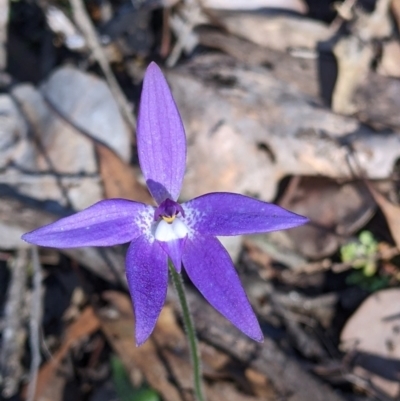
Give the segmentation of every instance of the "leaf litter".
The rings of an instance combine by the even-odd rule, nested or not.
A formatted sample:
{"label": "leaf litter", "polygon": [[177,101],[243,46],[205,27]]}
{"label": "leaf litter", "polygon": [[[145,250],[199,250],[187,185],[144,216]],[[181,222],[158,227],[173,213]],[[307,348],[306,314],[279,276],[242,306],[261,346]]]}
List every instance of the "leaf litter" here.
{"label": "leaf litter", "polygon": [[[86,17],[75,0],[72,15],[64,4],[55,4],[70,21],[69,29],[49,23],[52,41],[45,42],[45,10],[22,0],[10,3],[0,2],[0,15],[9,15],[8,21],[0,18],[0,191],[0,234],[2,255],[7,259],[21,252],[20,234],[106,198],[121,197],[147,203],[150,198],[137,165],[134,130],[134,112],[138,107],[139,87],[147,61],[160,58],[161,45],[171,67],[166,74],[183,117],[189,141],[183,200],[214,190],[234,191],[272,201],[312,218],[310,226],[285,234],[246,238],[234,245],[238,269],[262,324],[266,340],[261,349],[247,341],[207,309],[195,293],[191,294],[201,344],[207,393],[210,400],[303,399],[378,399],[385,400],[398,398],[397,314],[400,271],[398,256],[399,185],[398,162],[400,158],[398,68],[398,1],[342,1],[335,13],[328,2],[287,1],[282,7],[293,11],[270,9],[276,2],[260,1],[257,9],[249,10],[240,2],[228,9],[223,1],[209,0],[197,6],[188,1],[123,2],[87,3]],[[36,385],[45,400],[59,401],[68,393],[78,399],[95,397],[96,389],[108,388],[123,399],[115,380],[115,357],[121,362],[133,389],[152,388],[162,400],[192,400],[189,357],[173,292],[151,339],[140,348],[134,348],[131,305],[126,293],[122,248],[99,250],[88,248],[67,251],[50,263],[43,250],[39,250],[44,274],[43,291],[50,295],[60,282],[63,290],[44,303],[40,349],[42,360]],[[367,278],[357,262],[342,257],[343,248],[358,241],[366,230],[377,247],[369,256],[374,264],[373,274]],[[22,395],[28,381],[29,359],[22,330],[15,354],[21,368],[13,371],[14,396]],[[77,309],[72,322],[61,320],[79,280],[87,297]],[[110,27],[122,25],[122,17],[139,9],[150,25],[110,31]],[[29,280],[20,282],[19,324],[26,325],[28,318],[23,305],[28,303],[32,288]],[[4,289],[10,288],[12,267],[0,258]],[[88,50],[71,47],[70,33],[82,33]],[[4,290],[2,310],[8,310],[17,298]],[[23,10],[30,12],[37,27],[25,24]],[[2,316],[2,348],[5,344],[4,334],[9,321]],[[354,272],[364,281],[348,282]],[[32,80],[32,65],[41,65],[34,74],[38,79]],[[90,34],[97,31],[102,34],[96,43]],[[383,282],[385,289],[369,294]]]}

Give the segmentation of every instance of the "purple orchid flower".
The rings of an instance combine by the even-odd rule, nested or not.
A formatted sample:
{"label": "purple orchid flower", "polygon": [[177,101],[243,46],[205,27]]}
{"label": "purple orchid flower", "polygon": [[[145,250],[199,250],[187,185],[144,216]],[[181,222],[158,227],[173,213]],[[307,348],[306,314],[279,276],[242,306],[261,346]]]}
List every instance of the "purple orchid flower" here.
{"label": "purple orchid flower", "polygon": [[150,63],[144,79],[137,129],[137,143],[140,163],[149,191],[157,203],[158,207],[122,199],[103,200],[82,211],[21,236],[27,242],[46,247],[65,248],[92,246],[109,246],[131,242],[126,257],[126,276],[135,311],[137,345],[141,345],[149,337],[153,330],[166,298],[168,279],[168,257],[179,273],[182,265],[193,283],[212,306],[244,333],[256,341],[263,341],[263,335],[229,255],[216,237],[266,232],[299,226],[307,222],[306,218],[290,212],[278,206],[234,193],[210,193],[181,204],[177,203],[185,171],[186,153],[185,131],[177,108],[167,83],[160,69],[155,63]]}

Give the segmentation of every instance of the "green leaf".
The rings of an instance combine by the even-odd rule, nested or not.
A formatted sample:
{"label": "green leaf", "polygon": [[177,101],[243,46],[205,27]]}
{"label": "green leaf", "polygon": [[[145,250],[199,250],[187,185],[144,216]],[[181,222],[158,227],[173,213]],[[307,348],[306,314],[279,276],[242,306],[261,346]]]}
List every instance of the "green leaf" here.
{"label": "green leaf", "polygon": [[375,262],[376,261],[368,261],[365,265],[363,271],[364,275],[367,277],[371,277],[375,275],[377,271],[377,266]]}
{"label": "green leaf", "polygon": [[118,395],[120,401],[160,401],[159,395],[152,389],[146,387],[142,387],[138,389],[133,387],[129,379],[129,377],[121,361],[118,357],[114,355],[111,359],[112,376],[115,388]]}

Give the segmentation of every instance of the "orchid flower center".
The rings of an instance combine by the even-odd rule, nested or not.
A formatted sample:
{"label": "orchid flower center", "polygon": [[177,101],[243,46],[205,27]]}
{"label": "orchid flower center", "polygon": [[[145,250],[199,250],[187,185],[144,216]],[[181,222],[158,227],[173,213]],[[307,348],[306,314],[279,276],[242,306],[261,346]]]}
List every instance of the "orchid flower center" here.
{"label": "orchid flower center", "polygon": [[176,202],[170,199],[166,199],[161,203],[155,211],[154,216],[154,220],[158,223],[155,232],[155,238],[159,241],[164,242],[168,242],[177,240],[186,237],[188,233],[188,229],[185,224],[180,217],[180,216],[184,217],[185,216],[183,208]]}
{"label": "orchid flower center", "polygon": [[161,218],[163,220],[170,224],[173,222],[179,213],[184,217],[185,216],[184,211],[180,204],[168,198],[162,202],[155,211],[154,216],[154,220],[157,221]]}

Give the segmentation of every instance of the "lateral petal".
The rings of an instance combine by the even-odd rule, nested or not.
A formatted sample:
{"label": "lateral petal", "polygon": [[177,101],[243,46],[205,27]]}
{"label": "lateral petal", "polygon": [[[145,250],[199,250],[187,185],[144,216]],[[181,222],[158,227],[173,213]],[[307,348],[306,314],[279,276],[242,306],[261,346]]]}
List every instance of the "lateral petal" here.
{"label": "lateral petal", "polygon": [[135,334],[137,347],[147,340],[154,328],[159,315],[164,304],[167,292],[168,276],[167,255],[164,251],[154,239],[145,235],[139,237],[131,243],[126,256],[126,275],[135,313]]}
{"label": "lateral petal", "polygon": [[183,265],[189,277],[193,283],[212,306],[217,310],[242,332],[254,340],[261,342],[263,341],[263,336],[259,324],[250,304],[228,253],[216,238],[206,236],[195,236],[197,237],[187,239],[182,257]]}
{"label": "lateral petal", "polygon": [[109,246],[126,243],[149,231],[151,225],[154,212],[153,208],[144,204],[123,199],[110,199],[101,201],[82,211],[30,232],[23,235],[22,239],[30,243],[46,247],[67,248],[90,246]]}
{"label": "lateral petal", "polygon": [[144,79],[139,111],[137,129],[137,142],[140,165],[148,187],[153,197],[159,204],[167,198],[177,201],[181,188],[185,170],[186,156],[186,141],[184,127],[178,110],[168,85],[159,67],[153,61],[147,69]]}
{"label": "lateral petal", "polygon": [[296,214],[289,211],[276,205],[238,194],[220,192],[222,193],[209,193],[191,200],[181,205],[185,212],[185,216],[184,221],[187,226],[200,233],[216,236],[226,236],[257,233],[262,233],[296,227],[304,224],[308,222],[307,218]]}

